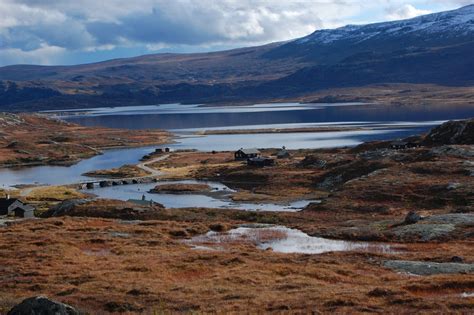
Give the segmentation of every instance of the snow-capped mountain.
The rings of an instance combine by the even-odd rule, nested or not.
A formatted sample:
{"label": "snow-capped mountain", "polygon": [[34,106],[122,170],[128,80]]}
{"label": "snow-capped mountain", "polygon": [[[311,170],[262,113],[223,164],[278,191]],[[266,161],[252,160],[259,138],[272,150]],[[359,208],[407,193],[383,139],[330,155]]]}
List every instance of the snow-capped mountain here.
{"label": "snow-capped mountain", "polygon": [[147,104],[182,102],[206,102],[295,97],[323,89],[330,89],[342,87],[360,87],[379,83],[435,84],[450,86],[474,86],[474,4],[456,10],[422,16],[413,19],[365,25],[351,25],[331,30],[319,30],[305,37],[291,41],[227,51],[193,54],[158,54],[112,60],[93,64],[69,66],[42,66],[20,65],[0,68],[0,108],[17,109],[43,109],[85,106]]}
{"label": "snow-capped mountain", "polygon": [[341,41],[350,41],[354,43],[358,43],[379,38],[382,39],[397,37],[399,38],[409,36],[421,37],[428,35],[436,35],[458,37],[473,36],[474,32],[474,4],[459,9],[445,12],[430,14],[410,19],[405,20],[364,25],[348,25],[340,28],[327,30],[319,30],[307,36],[294,41],[299,44],[311,43],[318,44],[329,44]]}

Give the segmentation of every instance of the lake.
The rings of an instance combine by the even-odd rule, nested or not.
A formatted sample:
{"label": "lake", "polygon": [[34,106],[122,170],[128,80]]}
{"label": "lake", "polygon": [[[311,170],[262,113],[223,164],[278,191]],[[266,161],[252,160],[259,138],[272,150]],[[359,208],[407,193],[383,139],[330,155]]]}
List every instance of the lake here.
{"label": "lake", "polygon": [[[284,146],[290,149],[354,146],[365,141],[400,138],[424,132],[448,119],[459,119],[474,117],[474,107],[460,107],[453,108],[420,106],[414,108],[355,103],[341,104],[314,104],[280,103],[278,104],[260,104],[241,106],[207,106],[171,104],[148,106],[82,109],[48,113],[65,120],[88,126],[99,126],[136,129],[159,128],[168,129],[177,135],[177,143],[166,145],[174,149],[194,149],[206,151],[217,150],[233,150],[243,147],[272,148]],[[0,187],[8,187],[24,184],[42,184],[55,185],[71,183],[86,180],[81,174],[90,171],[137,163],[142,156],[152,152],[154,147],[113,150],[107,151],[103,155],[90,158],[70,167],[60,166],[42,166],[17,169],[0,169]],[[196,131],[219,129],[293,128],[304,127],[326,127],[335,126],[365,128],[361,130],[326,132],[272,133],[247,135],[243,134],[195,136]]]}

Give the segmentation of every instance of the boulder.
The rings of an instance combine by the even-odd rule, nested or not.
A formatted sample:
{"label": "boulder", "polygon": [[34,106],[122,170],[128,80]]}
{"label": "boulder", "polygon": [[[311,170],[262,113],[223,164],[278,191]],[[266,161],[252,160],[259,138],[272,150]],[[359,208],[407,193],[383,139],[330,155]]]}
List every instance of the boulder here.
{"label": "boulder", "polygon": [[100,187],[107,187],[111,186],[111,182],[107,181],[101,181],[99,184]]}
{"label": "boulder", "polygon": [[69,305],[54,301],[42,296],[38,296],[25,299],[19,304],[12,308],[6,315],[79,315],[80,313],[75,309]]}
{"label": "boulder", "polygon": [[416,212],[412,211],[410,211],[406,216],[404,220],[404,223],[407,224],[414,224],[418,222],[422,219]]}
{"label": "boulder", "polygon": [[462,257],[458,256],[454,256],[451,258],[451,262],[456,263],[463,263],[464,261],[464,259]]}
{"label": "boulder", "polygon": [[68,215],[68,213],[72,210],[78,205],[80,205],[85,203],[89,200],[79,199],[69,199],[71,200],[66,200],[52,207],[47,211],[42,214],[41,217],[47,218],[48,217],[55,217]]}

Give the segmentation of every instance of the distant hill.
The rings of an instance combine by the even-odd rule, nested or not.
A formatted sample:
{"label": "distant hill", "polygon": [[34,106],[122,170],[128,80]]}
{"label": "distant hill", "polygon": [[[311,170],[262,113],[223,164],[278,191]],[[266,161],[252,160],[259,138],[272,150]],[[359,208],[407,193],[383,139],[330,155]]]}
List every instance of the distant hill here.
{"label": "distant hill", "polygon": [[167,102],[217,102],[285,98],[312,93],[319,90],[343,87],[358,87],[376,83],[422,83],[452,86],[474,86],[474,4],[456,10],[422,16],[413,19],[365,25],[350,25],[336,29],[317,31],[305,37],[287,42],[220,52],[193,54],[157,54],[75,66],[45,66],[19,65],[0,68],[0,109],[15,110],[55,109],[77,107],[113,105],[153,104]]}

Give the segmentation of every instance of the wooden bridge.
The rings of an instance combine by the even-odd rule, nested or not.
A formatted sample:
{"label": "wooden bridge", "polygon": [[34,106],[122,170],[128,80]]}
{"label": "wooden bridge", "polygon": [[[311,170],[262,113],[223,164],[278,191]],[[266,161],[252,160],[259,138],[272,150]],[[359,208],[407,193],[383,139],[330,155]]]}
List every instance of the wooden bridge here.
{"label": "wooden bridge", "polygon": [[146,172],[151,173],[148,176],[120,178],[114,179],[109,178],[105,179],[96,179],[84,181],[71,185],[79,189],[92,189],[100,187],[101,188],[113,186],[124,185],[153,183],[158,181],[157,177],[163,174],[160,171],[149,167],[147,165],[169,158],[169,154],[154,159],[137,164],[137,166]]}

